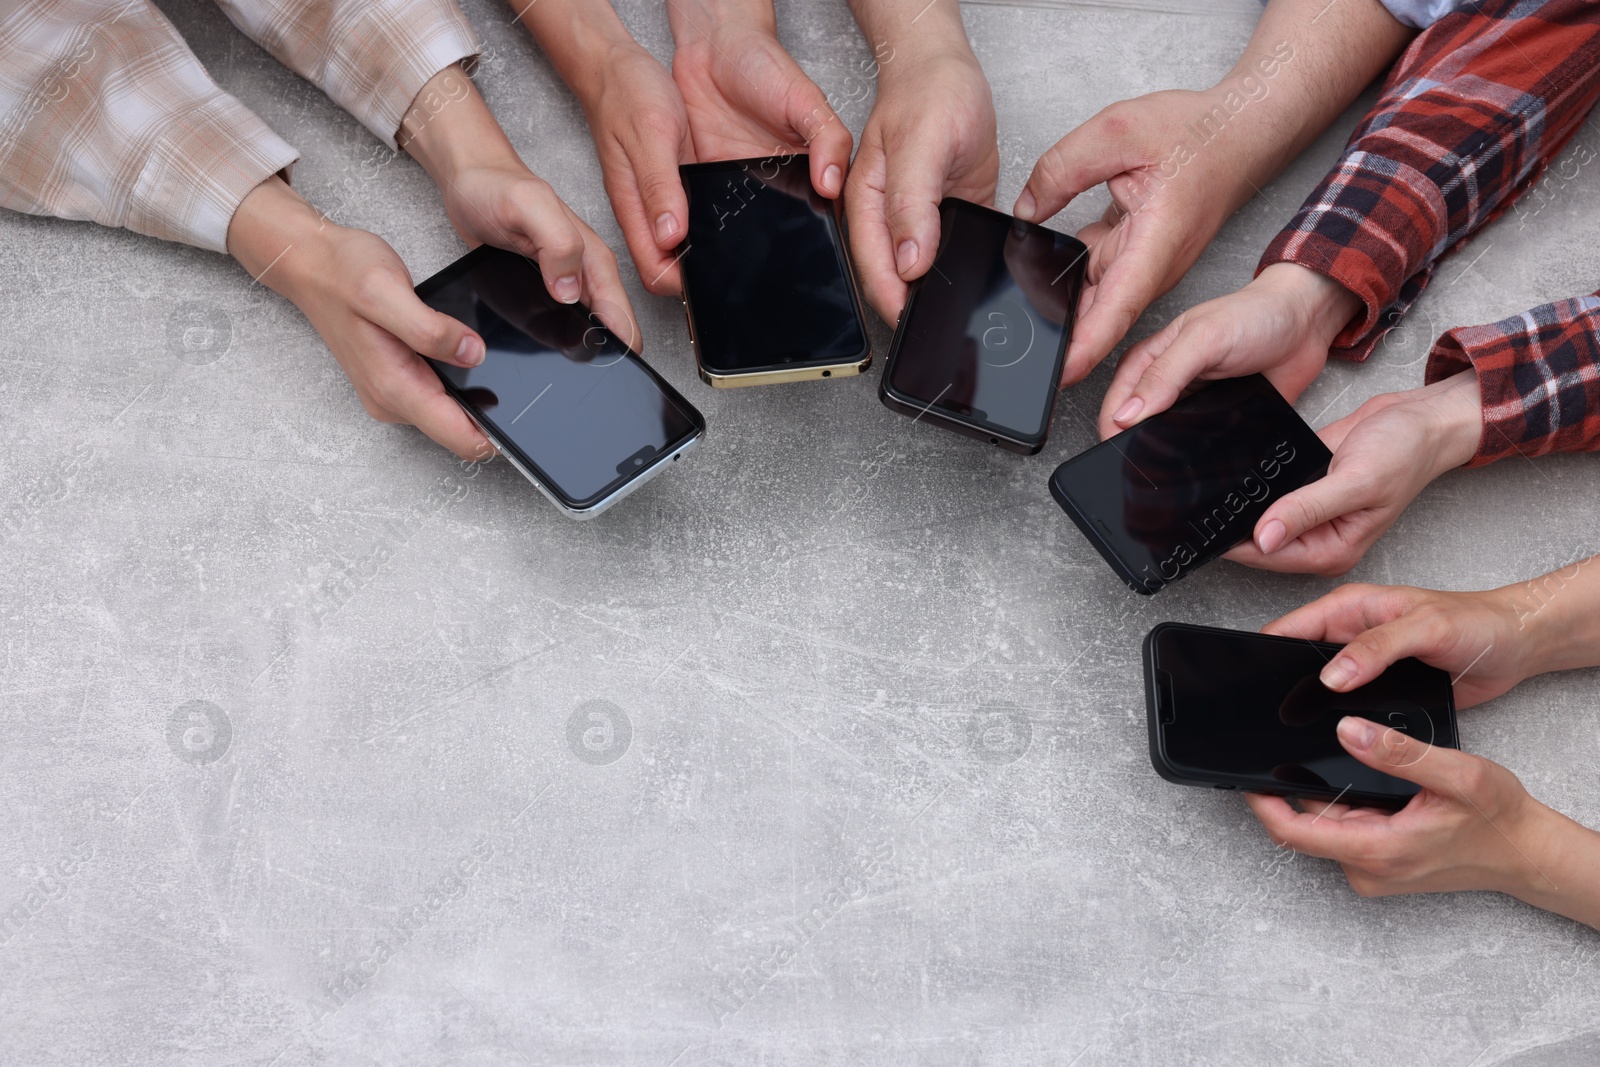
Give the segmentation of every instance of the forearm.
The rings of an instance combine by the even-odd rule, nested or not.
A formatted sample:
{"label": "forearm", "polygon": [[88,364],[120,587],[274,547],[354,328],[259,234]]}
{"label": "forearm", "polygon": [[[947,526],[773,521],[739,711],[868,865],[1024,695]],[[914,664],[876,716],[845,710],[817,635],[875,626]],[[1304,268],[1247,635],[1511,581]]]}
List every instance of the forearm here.
{"label": "forearm", "polygon": [[1527,861],[1511,876],[1503,890],[1530,904],[1562,915],[1600,930],[1600,834],[1545,806],[1539,804],[1529,819],[1519,847]]}
{"label": "forearm", "polygon": [[1416,33],[1396,20],[1377,0],[1273,0],[1267,7],[1238,62],[1218,84],[1214,92],[1248,102],[1232,118],[1242,136],[1234,137],[1229,150],[1240,152],[1248,162],[1245,174],[1257,186],[1267,183],[1326,129],[1374,79],[1386,71]]}
{"label": "forearm", "polygon": [[1562,670],[1600,666],[1600,556],[1591,556],[1529,581],[1508,585],[1496,591],[1515,616],[1517,636],[1521,639],[1526,659],[1525,676]]}
{"label": "forearm", "polygon": [[710,38],[717,30],[733,27],[759,30],[776,36],[776,16],[773,0],[673,0],[667,6],[669,22],[675,43],[680,47],[698,40]]}
{"label": "forearm", "polygon": [[645,51],[631,35],[607,0],[509,0],[510,5],[568,86],[587,110],[599,94],[609,67],[620,55]]}

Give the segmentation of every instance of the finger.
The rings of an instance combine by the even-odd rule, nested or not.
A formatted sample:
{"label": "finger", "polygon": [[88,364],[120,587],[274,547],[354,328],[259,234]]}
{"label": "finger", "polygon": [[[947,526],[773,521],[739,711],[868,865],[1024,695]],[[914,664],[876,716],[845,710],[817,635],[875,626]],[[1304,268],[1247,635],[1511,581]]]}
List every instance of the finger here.
{"label": "finger", "polygon": [[435,372],[416,356],[400,351],[399,339],[378,334],[370,343],[383,346],[394,345],[393,358],[374,359],[373,364],[382,368],[380,375],[370,382],[371,395],[368,411],[376,407],[399,421],[414,425],[433,440],[464,459],[481,460],[493,452],[492,446],[456,401],[448,395]]}
{"label": "finger", "polygon": [[1127,428],[1169,408],[1207,369],[1218,364],[1230,353],[1232,343],[1218,338],[1215,330],[1201,330],[1199,320],[1186,321],[1180,318],[1183,324],[1137,377],[1118,407],[1112,409],[1109,394],[1105,405],[1111,412],[1111,421],[1120,428]]}
{"label": "finger", "polygon": [[462,367],[472,367],[482,363],[486,350],[482,337],[462,323],[425,305],[409,286],[397,282],[376,287],[358,309],[364,317],[396,338],[415,353]]}
{"label": "finger", "polygon": [[1261,629],[1263,633],[1312,640],[1347,642],[1369,629],[1398,617],[1408,610],[1412,600],[1406,594],[1418,592],[1407,587],[1393,587],[1359,583],[1350,583],[1269,623]]}
{"label": "finger", "polygon": [[1123,353],[1103,401],[1098,422],[1102,439],[1112,436],[1126,428],[1112,417],[1122,411],[1131,398],[1138,383],[1151,365],[1177,338],[1183,327],[1184,319],[1180,316],[1157,333],[1137,343]]}
{"label": "finger", "polygon": [[924,275],[930,268],[937,250],[940,226],[938,207],[944,193],[944,183],[951,164],[949,142],[930,139],[925,132],[920,131],[917,140],[886,160],[884,209],[887,227],[892,244],[895,269],[900,280],[909,282]]}
{"label": "finger", "polygon": [[1321,479],[1285,495],[1273,503],[1257,522],[1253,534],[1255,545],[1266,556],[1305,534],[1335,519],[1377,505],[1386,487],[1369,482],[1360,470],[1350,467],[1335,467]]}
{"label": "finger", "polygon": [[549,185],[540,179],[521,183],[514,195],[513,205],[515,234],[520,251],[536,260],[549,293],[559,301],[568,304],[579,302],[583,295],[583,272],[585,244],[574,217]]}
{"label": "finger", "polygon": [[808,151],[811,182],[817,192],[828,199],[837,199],[843,192],[854,142],[849,130],[833,110],[822,91],[803,75],[789,96],[790,124],[800,136]]}
{"label": "finger", "polygon": [[[1144,257],[1131,256],[1114,249],[1114,257],[1096,285],[1092,304],[1074,326],[1067,354],[1064,384],[1074,383],[1087,376],[1127,335],[1144,311],[1159,293],[1161,282],[1154,264]],[[1127,229],[1125,224],[1111,231],[1101,244],[1119,244]]]}
{"label": "finger", "polygon": [[648,221],[651,238],[657,248],[664,252],[670,252],[682,242],[688,219],[687,197],[680,178],[679,167],[685,156],[686,138],[681,136],[675,144],[671,138],[642,135],[635,138],[627,148],[644,215]]}
{"label": "finger", "polygon": [[1423,611],[1403,614],[1389,622],[1370,628],[1348,642],[1320,674],[1323,684],[1334,691],[1345,692],[1366,684],[1376,678],[1397,661],[1409,657],[1424,658],[1438,650],[1451,636],[1449,621],[1442,614]]}
{"label": "finger", "polygon": [[1435,746],[1397,730],[1358,716],[1345,716],[1338,724],[1337,731],[1340,742],[1349,753],[1367,766],[1418,785],[1427,790],[1453,798],[1471,790],[1471,784],[1482,776],[1481,758],[1450,748]]}
{"label": "finger", "polygon": [[883,206],[883,185],[886,161],[881,147],[875,140],[865,139],[846,180],[845,201],[849,241],[853,260],[865,299],[893,327],[906,300],[908,288],[895,269],[893,247]]}
{"label": "finger", "polygon": [[1079,194],[1126,171],[1147,163],[1132,136],[1135,132],[1126,118],[1109,107],[1070,132],[1044,153],[1035,165],[1014,207],[1014,215],[1032,221],[1044,221],[1055,215]]}
{"label": "finger", "polygon": [[1368,820],[1337,819],[1310,812],[1297,811],[1283,798],[1249,793],[1245,793],[1246,802],[1275,843],[1303,854],[1326,859],[1341,860],[1358,852],[1364,842],[1370,842],[1374,835],[1387,831],[1387,823]]}
{"label": "finger", "polygon": [[580,222],[586,246],[583,262],[585,291],[590,294],[590,310],[607,328],[635,352],[642,352],[642,338],[638,321],[622,281],[616,257],[594,232]]}

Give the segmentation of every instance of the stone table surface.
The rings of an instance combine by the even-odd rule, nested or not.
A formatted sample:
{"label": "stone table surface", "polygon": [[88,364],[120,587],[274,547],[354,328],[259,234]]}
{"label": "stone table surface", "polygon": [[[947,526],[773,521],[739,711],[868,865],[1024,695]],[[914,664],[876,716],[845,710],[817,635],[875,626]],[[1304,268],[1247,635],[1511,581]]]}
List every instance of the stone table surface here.
{"label": "stone table surface", "polygon": [[[413,430],[372,422],[308,322],[224,257],[97,226],[0,213],[0,492],[4,492],[0,784],[0,1064],[768,1064],[1552,1064],[1600,1062],[1600,935],[1497,895],[1360,900],[1331,863],[1278,854],[1237,796],[1168,785],[1149,767],[1138,643],[1164,619],[1252,629],[1338,584],[1212,565],[1153,599],[1128,593],[1047,496],[1048,472],[1089,443],[1107,368],[1067,395],[1044,453],[1022,459],[890,413],[867,379],[715,392],[697,381],[677,301],[649,296],[625,267],[653,364],[707,414],[709,437],[693,456],[593,523],[566,520],[503,462],[470,474]],[[963,14],[998,104],[1004,206],[1047,145],[1110,102],[1162,88],[1208,86],[1238,54],[1260,10],[1254,0],[968,3]],[[1574,455],[1452,473],[1431,486],[1349,578],[1466,590],[1530,578],[1595,550],[1600,466]],[[381,233],[420,279],[463,252],[427,177],[239,34],[211,4],[163,5],[214,75],[301,150],[296,185],[338,221]],[[1596,288],[1600,185],[1587,171],[1491,227],[1447,262],[1408,320],[1365,366],[1332,365],[1298,405],[1319,426],[1375,394],[1416,385],[1433,335]],[[580,109],[502,3],[466,4],[488,48],[478,81],[522,153],[625,258]],[[1464,746],[1513,767],[1538,798],[1600,825],[1593,672],[1538,679],[1460,720]],[[1261,250],[1333,160],[1371,94],[1238,214],[1184,282],[1147,312],[1134,337],[1247,280]],[[864,44],[842,0],[781,4],[781,36],[858,134],[871,106]],[[624,20],[659,58],[671,53],[661,6],[628,0]],[[1076,230],[1106,205],[1100,189],[1055,220]]]}

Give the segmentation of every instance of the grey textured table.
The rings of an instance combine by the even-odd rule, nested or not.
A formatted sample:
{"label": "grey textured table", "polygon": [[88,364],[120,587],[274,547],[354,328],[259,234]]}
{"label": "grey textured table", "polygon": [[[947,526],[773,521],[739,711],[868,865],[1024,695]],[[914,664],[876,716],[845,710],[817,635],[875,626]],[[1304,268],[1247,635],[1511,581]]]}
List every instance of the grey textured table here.
{"label": "grey textured table", "polygon": [[[1137,643],[1162,618],[1253,628],[1335,585],[1214,565],[1152,600],[1125,591],[1046,495],[1053,465],[1089,444],[1105,370],[1067,396],[1045,453],[1022,459],[890,414],[869,379],[715,393],[696,381],[677,303],[633,290],[653,363],[708,414],[710,437],[694,456],[593,524],[564,520],[502,462],[472,477],[413,430],[372,423],[308,323],[224,258],[94,226],[0,214],[3,674],[0,853],[0,1062],[20,1064],[896,1064],[1591,1063],[1600,1058],[1600,936],[1491,894],[1361,901],[1330,864],[1276,853],[1238,797],[1166,785],[1148,767]],[[1108,102],[1162,87],[1208,85],[1249,35],[1254,0],[968,5],[967,25],[996,90],[1007,206],[1041,150]],[[1531,577],[1595,548],[1600,467],[1584,456],[1450,474],[1422,496],[1351,578],[1470,589]],[[421,278],[461,253],[427,177],[250,44],[207,4],[166,5],[213,73],[303,151],[297,185],[337,219],[386,236]],[[1332,366],[1299,405],[1320,426],[1373,394],[1417,384],[1432,335],[1596,288],[1600,184],[1587,169],[1450,260],[1407,324],[1366,366]],[[580,111],[502,4],[467,5],[490,50],[479,81],[526,158],[620,251]],[[1462,719],[1464,745],[1514,768],[1539,798],[1600,825],[1593,673],[1539,679]],[[1233,221],[1186,281],[1147,315],[1136,335],[1248,278],[1259,251],[1337,154],[1355,110]],[[819,83],[841,95],[869,55],[840,0],[785,4],[782,35]],[[633,0],[625,18],[660,57],[671,47],[661,11]],[[1097,191],[1056,222],[1076,229],[1105,205]],[[843,115],[858,132],[870,102],[857,98]]]}

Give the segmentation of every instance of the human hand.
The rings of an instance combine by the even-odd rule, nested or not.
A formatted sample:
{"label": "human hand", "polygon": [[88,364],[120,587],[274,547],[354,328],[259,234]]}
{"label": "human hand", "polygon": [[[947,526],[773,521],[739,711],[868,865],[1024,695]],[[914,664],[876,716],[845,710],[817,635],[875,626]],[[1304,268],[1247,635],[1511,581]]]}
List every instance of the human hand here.
{"label": "human hand", "polygon": [[881,64],[877,96],[844,190],[851,248],[865,298],[886,321],[894,325],[907,299],[908,283],[924,275],[931,266],[939,244],[939,202],[948,195],[983,204],[992,203],[999,172],[996,120],[989,85],[964,38],[924,52],[901,48]]}
{"label": "human hand", "polygon": [[[602,322],[637,351],[642,347],[638,325],[622,282],[614,253],[559,198],[549,184],[535,175],[522,161],[470,81],[453,65],[430,79],[402,124],[398,139],[402,148],[419,162],[439,186],[447,214],[458,233],[470,247],[486,243],[520,253],[537,263],[550,295],[563,303],[585,302]],[[421,104],[428,100],[441,101],[437,109]]]}
{"label": "human hand", "polygon": [[291,300],[305,313],[347,375],[367,412],[380,421],[415,425],[435,441],[465,459],[482,461],[493,456],[494,449],[417,353],[466,368],[481,363],[486,351],[483,339],[461,322],[428,307],[415,295],[406,266],[385,241],[368,232],[335,226],[274,176],[248,194],[230,222],[228,250],[258,280]]}
{"label": "human hand", "polygon": [[1347,752],[1368,766],[1422,786],[1403,809],[1394,813],[1336,803],[1304,801],[1299,812],[1284,798],[1247,793],[1246,801],[1276,844],[1340,863],[1352,889],[1363,897],[1429,892],[1492,890],[1522,895],[1556,889],[1531,857],[1545,852],[1549,810],[1531,797],[1514,774],[1492,761],[1452,749],[1430,745],[1360,717],[1348,716],[1338,724],[1338,738]]}
{"label": "human hand", "polygon": [[1165,328],[1128,349],[1121,358],[1102,406],[1098,425],[1103,439],[1170,407],[1193,382],[1262,373],[1292,402],[1323,369],[1331,342],[1360,306],[1357,297],[1336,282],[1299,265],[1280,263],[1267,267],[1256,279],[1238,291],[1203,303],[1179,315]]}
{"label": "human hand", "polygon": [[1438,383],[1410,391],[1376,396],[1318,433],[1333,454],[1326,476],[1275,501],[1255,524],[1254,540],[1235,547],[1225,557],[1256,568],[1335,577],[1351,569],[1432,479],[1473,459],[1481,432],[1481,405],[1476,374],[1470,369]]}
{"label": "human hand", "polygon": [[854,139],[829,104],[825,95],[778,42],[771,0],[678,0],[667,7],[675,43],[672,72],[686,108],[696,158],[702,161],[765,157],[786,153],[808,153],[811,183],[819,194],[833,200],[843,191]]}
{"label": "human hand", "polygon": [[1188,146],[1194,121],[1220,105],[1225,86],[1201,92],[1173,89],[1110,105],[1063,137],[1038,160],[1012,211],[1020,218],[1044,223],[1082,193],[1105,182],[1112,199],[1102,218],[1077,234],[1091,250],[1084,289],[1062,376],[1063,387],[1080,381],[1108,356],[1151,302],[1171,289],[1197,260],[1224,223],[1255,190],[1248,180],[1250,155],[1230,146],[1202,145],[1197,152]]}
{"label": "human hand", "polygon": [[1266,625],[1262,632],[1304,640],[1333,642],[1345,646],[1321,671],[1321,682],[1335,692],[1348,692],[1372,681],[1396,661],[1411,656],[1451,674],[1457,707],[1465,708],[1501,695],[1526,678],[1550,667],[1541,659],[1543,642],[1536,630],[1526,625],[1528,613],[1516,587],[1482,592],[1439,592],[1408,587],[1349,584]]}

